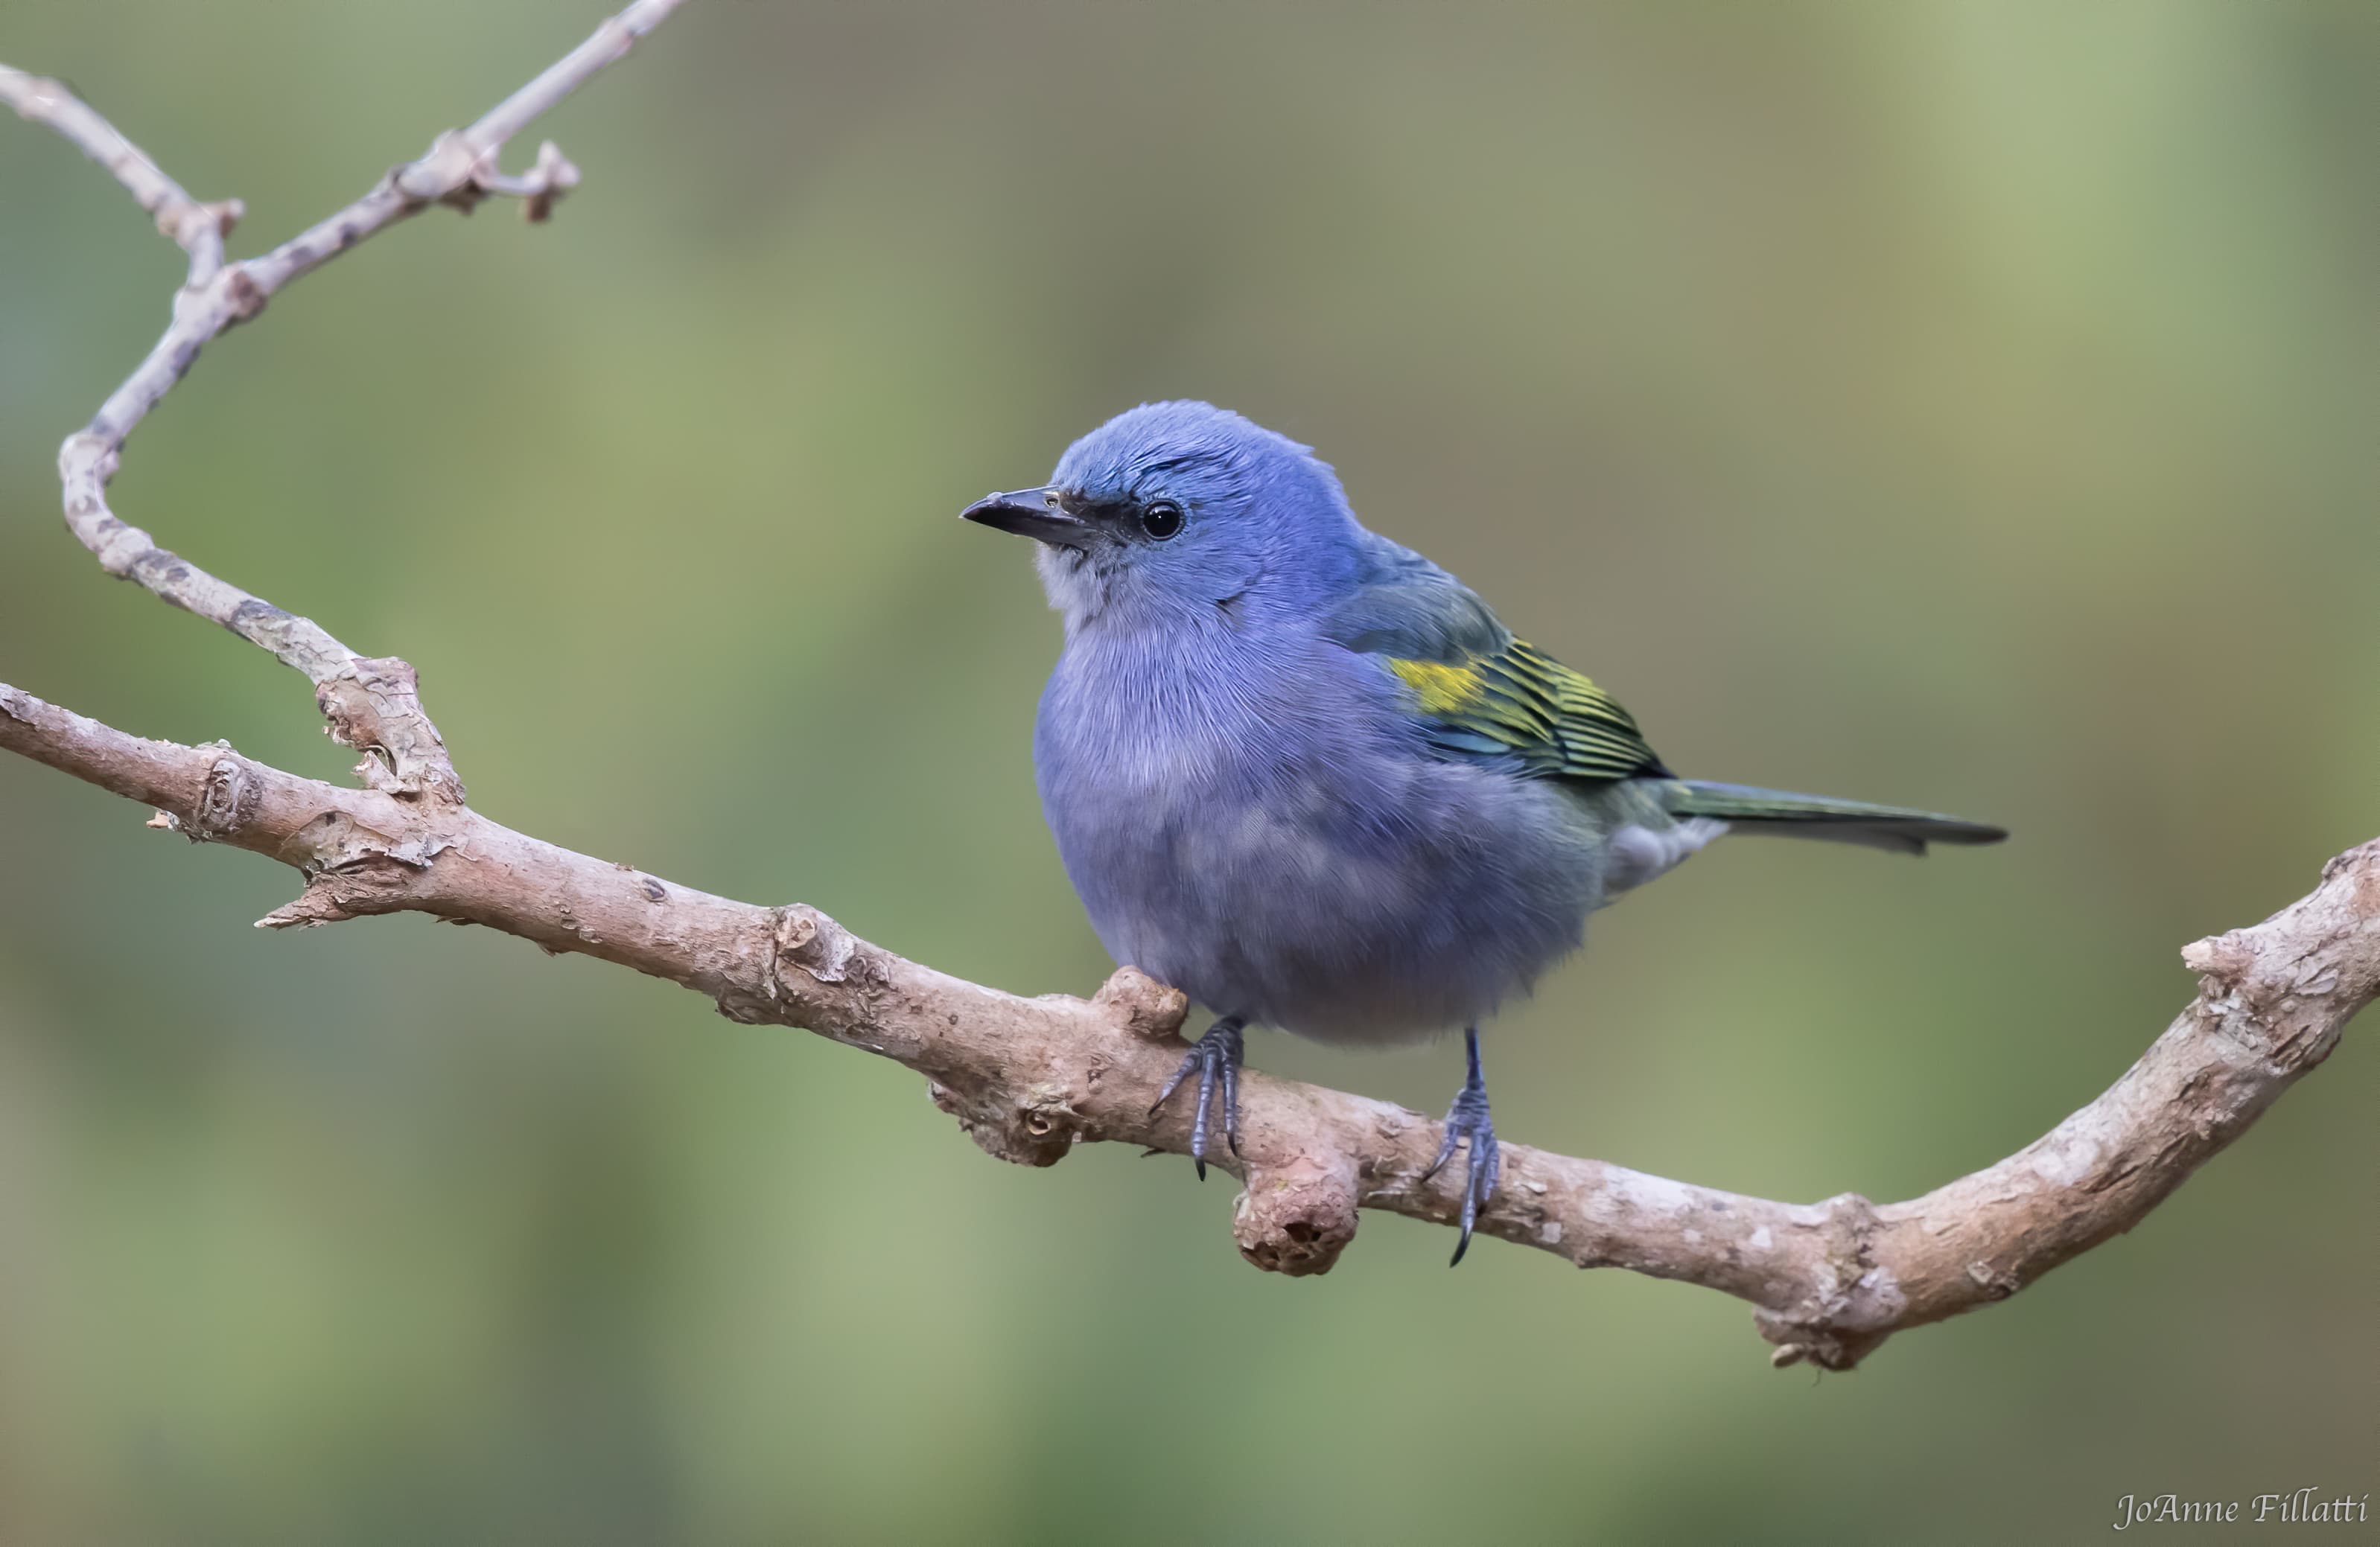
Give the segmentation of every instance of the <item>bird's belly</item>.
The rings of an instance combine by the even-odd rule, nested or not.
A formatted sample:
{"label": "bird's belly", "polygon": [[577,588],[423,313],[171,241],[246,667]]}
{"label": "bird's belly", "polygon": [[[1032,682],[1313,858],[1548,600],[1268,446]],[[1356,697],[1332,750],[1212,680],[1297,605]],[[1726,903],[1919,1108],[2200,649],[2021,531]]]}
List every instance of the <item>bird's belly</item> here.
{"label": "bird's belly", "polygon": [[1585,915],[1599,901],[1599,840],[1552,786],[1419,757],[1323,760],[1257,778],[1107,782],[1088,780],[1045,799],[1068,869],[1110,953],[1180,988],[1210,1009],[1321,1040],[1378,1043],[1414,1039],[1477,1021],[1580,941]]}

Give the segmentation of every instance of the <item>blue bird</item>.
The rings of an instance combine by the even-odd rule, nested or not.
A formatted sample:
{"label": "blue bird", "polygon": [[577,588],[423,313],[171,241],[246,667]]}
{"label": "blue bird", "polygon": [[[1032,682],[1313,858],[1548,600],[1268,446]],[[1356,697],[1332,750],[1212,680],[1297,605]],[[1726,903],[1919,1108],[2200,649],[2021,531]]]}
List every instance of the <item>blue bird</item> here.
{"label": "blue bird", "polygon": [[1995,843],[2004,829],[1923,811],[1676,778],[1625,710],[1592,682],[1513,635],[1476,595],[1429,560],[1362,526],[1331,468],[1296,442],[1204,402],[1165,402],[1127,410],[1067,449],[1048,486],[990,496],[964,510],[965,519],[1037,539],[1036,564],[1066,642],[1039,702],[1034,748],[1039,796],[1068,874],[1104,947],[1219,1015],[1157,1099],[1160,1108],[1194,1072],[1199,1081],[1191,1151],[1203,1178],[1212,1108],[1235,1154],[1244,1027],[1257,1023],[1333,1044],[1386,1045],[1464,1028],[1468,1066],[1430,1176],[1465,1149],[1457,1263],[1500,1167],[1479,1059],[1477,1023],[1582,942],[1585,917],[1733,830],[1831,840],[1917,854],[1930,843]]}

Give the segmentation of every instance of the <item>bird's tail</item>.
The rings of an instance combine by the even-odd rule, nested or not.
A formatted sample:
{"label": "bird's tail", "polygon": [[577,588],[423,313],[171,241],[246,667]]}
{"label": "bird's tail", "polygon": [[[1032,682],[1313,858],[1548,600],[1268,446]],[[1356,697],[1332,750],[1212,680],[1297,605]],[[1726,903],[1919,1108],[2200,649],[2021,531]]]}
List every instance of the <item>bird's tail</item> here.
{"label": "bird's tail", "polygon": [[2005,828],[1935,813],[1849,800],[1721,783],[1681,780],[1670,785],[1666,804],[1672,816],[1724,819],[1738,832],[1830,840],[1921,855],[1931,842],[1973,846],[1998,842],[2010,836]]}

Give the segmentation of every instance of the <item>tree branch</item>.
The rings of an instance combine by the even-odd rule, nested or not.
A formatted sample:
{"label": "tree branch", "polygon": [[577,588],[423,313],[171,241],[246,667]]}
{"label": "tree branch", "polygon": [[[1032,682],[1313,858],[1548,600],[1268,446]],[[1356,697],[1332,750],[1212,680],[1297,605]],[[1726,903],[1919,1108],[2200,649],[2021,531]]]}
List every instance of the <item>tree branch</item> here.
{"label": "tree branch", "polygon": [[[68,524],[106,568],[261,645],[312,679],[334,735],[366,752],[358,790],[303,778],[244,758],[223,743],[195,747],[133,737],[0,683],[0,746],[160,810],[154,826],[267,855],[300,872],[301,895],[258,923],[276,929],[404,911],[476,924],[686,985],[737,1021],[791,1025],[889,1058],[926,1076],[931,1097],[990,1154],[1028,1165],[1052,1165],[1079,1142],[1116,1142],[1187,1154],[1189,1112],[1148,1109],[1181,1053],[1182,997],[1127,966],[1091,1000],[1019,997],[945,975],[856,937],[814,908],[739,903],[555,846],[499,825],[471,809],[403,660],[359,657],[324,632],[186,563],[107,512],[102,493],[125,438],[210,341],[292,279],[425,205],[516,195],[539,219],[577,175],[549,144],[529,175],[504,177],[493,158],[505,140],[664,18],[677,0],[641,0],[520,92],[334,216],[259,259],[225,264],[220,248],[237,206],[198,204],[96,115],[53,84],[0,67],[0,99],[64,134],[116,175],[192,258],[167,335],[60,457]],[[2198,996],[2115,1085],[2017,1154],[1909,1203],[1877,1205],[1851,1193],[1803,1207],[1719,1191],[1512,1144],[1479,1230],[1573,1261],[1695,1283],[1749,1300],[1777,1361],[1847,1370],[1890,1335],[1997,1301],[2140,1220],[2334,1048],[2346,1022],[2380,992],[2380,839],[2332,860],[2315,891],[2260,925],[2194,943],[2182,955],[2201,979]],[[1249,1071],[1242,1082],[1244,1155],[1220,1162],[1245,1183],[1233,1225],[1241,1252],[1257,1266],[1294,1275],[1329,1271],[1368,1207],[1451,1225],[1458,1210],[1451,1178],[1425,1181],[1441,1125],[1404,1107]]]}
{"label": "tree branch", "polygon": [[[165,827],[291,864],[308,879],[300,898],[259,923],[276,929],[407,910],[497,928],[553,950],[585,953],[697,989],[737,1021],[791,1025],[892,1058],[928,1077],[931,1094],[989,1153],[1026,1165],[1052,1165],[1079,1142],[1113,1142],[1187,1154],[1189,1113],[1178,1104],[1150,1117],[1155,1094],[1180,1058],[1181,996],[1125,967],[1091,1000],[1019,997],[942,974],[860,939],[807,905],[763,908],[714,896],[524,836],[467,808],[310,780],[212,747],[140,740],[0,685],[0,745],[162,810]],[[2314,892],[2258,925],[2192,944],[2182,954],[2202,978],[2199,996],[2113,1087],[2019,1154],[1910,1203],[1876,1205],[1851,1193],[1803,1207],[1718,1191],[1507,1142],[1503,1183],[1480,1221],[1480,1232],[1546,1250],[1585,1267],[1615,1266],[1704,1285],[1750,1301],[1779,1360],[1847,1369],[1890,1335],[2004,1299],[2052,1268],[2135,1224],[2334,1047],[2345,1022],[2380,991],[2380,839],[2332,861]],[[1244,1156],[1219,1162],[1246,1183],[1233,1226],[1241,1252],[1258,1266],[1294,1275],[1327,1272],[1354,1233],[1359,1207],[1451,1225],[1458,1210],[1451,1180],[1422,1181],[1441,1137],[1439,1122],[1401,1106],[1250,1071],[1242,1080]]]}

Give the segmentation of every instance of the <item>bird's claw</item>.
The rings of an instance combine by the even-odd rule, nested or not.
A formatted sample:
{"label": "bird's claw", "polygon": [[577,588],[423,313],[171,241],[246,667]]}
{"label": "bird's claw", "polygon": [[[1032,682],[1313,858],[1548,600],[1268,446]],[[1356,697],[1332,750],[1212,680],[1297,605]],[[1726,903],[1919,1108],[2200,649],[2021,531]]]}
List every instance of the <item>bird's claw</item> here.
{"label": "bird's claw", "polygon": [[1466,1252],[1479,1211],[1493,1193],[1500,1172],[1500,1149],[1492,1126],[1479,1060],[1475,1030],[1466,1032],[1468,1077],[1449,1109],[1440,1148],[1420,1178],[1426,1183],[1449,1163],[1460,1143],[1467,1149],[1459,1220],[1460,1235],[1449,1266],[1459,1264]]}
{"label": "bird's claw", "polygon": [[1160,1091],[1148,1111],[1152,1118],[1195,1071],[1198,1076],[1197,1103],[1192,1130],[1191,1153],[1199,1180],[1205,1179],[1209,1116],[1220,1086],[1222,1131],[1232,1154],[1241,1154],[1238,1122],[1237,1077],[1244,1053],[1241,1019],[1227,1017],[1218,1021],[1196,1044]]}

